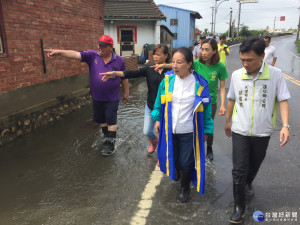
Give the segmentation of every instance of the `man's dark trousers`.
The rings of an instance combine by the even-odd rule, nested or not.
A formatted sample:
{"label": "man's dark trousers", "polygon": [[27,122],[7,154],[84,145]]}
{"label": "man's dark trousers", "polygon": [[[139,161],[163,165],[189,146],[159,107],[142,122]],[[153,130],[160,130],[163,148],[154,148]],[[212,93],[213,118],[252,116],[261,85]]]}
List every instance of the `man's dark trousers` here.
{"label": "man's dark trousers", "polygon": [[232,133],[233,153],[233,171],[232,169],[233,183],[236,184],[247,184],[245,183],[251,184],[255,177],[266,155],[266,152],[270,138],[270,136],[266,137],[244,136],[236,133]]}

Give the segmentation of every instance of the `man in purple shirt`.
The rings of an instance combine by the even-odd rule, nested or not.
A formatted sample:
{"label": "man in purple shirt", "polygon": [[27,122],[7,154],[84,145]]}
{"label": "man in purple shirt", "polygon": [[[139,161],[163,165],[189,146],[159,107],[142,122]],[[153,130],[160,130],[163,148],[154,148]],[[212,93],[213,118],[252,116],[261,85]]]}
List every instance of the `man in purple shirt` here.
{"label": "man in purple shirt", "polygon": [[[120,99],[120,78],[116,77],[105,82],[101,81],[103,76],[98,74],[113,71],[125,71],[125,64],[124,60],[113,52],[113,39],[107,35],[102,35],[98,41],[98,51],[90,50],[84,52],[82,51],[48,49],[44,49],[47,53],[48,57],[57,55],[72,59],[76,59],[87,63],[89,67],[90,81],[90,92],[93,100],[94,120],[95,122],[100,124],[103,132],[106,139],[104,143],[105,147],[102,151],[102,155],[111,155],[115,150],[115,143],[117,127],[117,112]],[[127,103],[129,95],[129,87],[127,79],[121,79],[124,90],[123,100]]]}

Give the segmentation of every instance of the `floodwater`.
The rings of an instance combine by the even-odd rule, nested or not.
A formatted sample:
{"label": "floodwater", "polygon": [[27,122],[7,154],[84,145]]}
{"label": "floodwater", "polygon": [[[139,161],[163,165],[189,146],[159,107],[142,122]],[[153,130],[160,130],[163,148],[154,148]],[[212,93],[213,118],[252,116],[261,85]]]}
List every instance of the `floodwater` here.
{"label": "floodwater", "polygon": [[[136,183],[146,183],[146,174],[151,173],[156,163],[156,154],[147,157],[145,149],[147,145],[142,133],[144,107],[146,96],[145,82],[138,78],[131,89],[130,103],[120,105],[118,121],[119,129],[116,147],[117,151],[113,156],[105,157],[101,155],[102,143],[102,133],[97,125],[92,122],[92,106],[88,105],[58,122],[48,127],[42,128],[2,148],[0,152],[0,178],[1,182],[0,193],[0,225],[16,224],[112,224],[109,220],[115,213],[116,208],[122,208],[126,202],[128,197],[127,190],[135,194]],[[115,202],[114,207],[107,206],[106,202]]]}
{"label": "floodwater", "polygon": [[[42,128],[2,148],[0,152],[0,224],[6,225],[71,224],[130,224],[131,220],[138,208],[142,193],[157,162],[157,154],[148,155],[146,151],[148,144],[143,134],[143,122],[144,108],[147,88],[143,78],[131,80],[131,87],[130,102],[126,105],[121,103],[118,116],[118,130],[116,147],[117,151],[114,155],[106,157],[101,155],[103,136],[98,126],[91,121],[92,115],[92,106],[88,105],[50,126]],[[156,198],[164,197],[163,202],[170,207],[159,209],[155,214],[164,219],[164,214],[176,214],[184,220],[186,216],[177,213],[186,205],[179,207],[175,200],[180,185],[164,177],[158,191]],[[217,201],[216,196],[220,194],[216,189],[215,173],[213,164],[207,163],[207,173],[210,177],[206,182],[210,195],[214,196],[213,201]],[[198,214],[209,213],[209,210],[199,209],[199,212],[187,208],[189,217],[196,218]],[[198,202],[202,195],[194,192],[192,204],[198,208],[202,203]],[[152,220],[156,221],[161,220],[155,216]],[[173,222],[179,219],[174,216]],[[159,195],[164,192],[166,196]],[[226,163],[230,164],[229,158]]]}
{"label": "floodwater", "polygon": [[[148,143],[143,134],[143,123],[144,109],[147,92],[147,87],[143,78],[131,79],[130,100],[128,104],[120,104],[118,116],[118,130],[115,155],[109,156],[101,156],[103,137],[99,127],[92,122],[92,106],[88,105],[49,126],[40,129],[0,148],[0,225],[103,225],[164,224],[220,225],[227,224],[233,208],[232,183],[231,171],[232,167],[231,158],[231,139],[226,137],[224,133],[225,118],[217,115],[215,117],[214,162],[206,162],[206,181],[205,194],[200,195],[192,187],[191,200],[185,204],[176,203],[176,196],[179,190],[179,183],[172,181],[158,171],[156,154],[148,155],[147,151]],[[299,128],[297,98],[293,97],[291,101],[291,115],[290,120],[292,125],[290,142],[283,148],[279,147],[278,137],[281,123],[278,123],[274,134],[271,138],[266,158],[254,183],[255,197],[247,201],[246,218],[245,224],[253,225],[257,224],[252,217],[254,211],[259,210],[265,213],[295,213],[299,212],[299,195],[300,179],[294,174],[299,174]],[[232,71],[240,66],[238,58],[238,47],[232,47],[228,62],[228,71]],[[299,88],[293,83],[288,83],[292,96],[299,96]],[[287,221],[285,222],[272,222],[268,224],[297,224],[297,222]],[[230,83],[228,79],[226,86]]]}

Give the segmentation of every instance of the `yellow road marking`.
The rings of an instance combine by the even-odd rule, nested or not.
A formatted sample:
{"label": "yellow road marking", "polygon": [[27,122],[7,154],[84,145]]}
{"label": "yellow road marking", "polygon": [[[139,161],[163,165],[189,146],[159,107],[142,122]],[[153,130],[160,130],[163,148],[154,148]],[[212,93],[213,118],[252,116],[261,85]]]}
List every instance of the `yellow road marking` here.
{"label": "yellow road marking", "polygon": [[283,73],[284,74],[284,78],[299,86],[300,86],[300,81],[295,79],[292,77],[288,75]]}
{"label": "yellow road marking", "polygon": [[163,175],[163,174],[160,170],[160,168],[156,165],[155,169],[152,173],[151,177],[142,194],[142,196],[140,202],[138,206],[139,209],[137,211],[135,215],[131,220],[131,221],[130,225],[145,225],[147,221],[147,218],[150,212],[150,210],[152,206],[153,199],[156,193],[156,188],[160,183],[162,179]]}

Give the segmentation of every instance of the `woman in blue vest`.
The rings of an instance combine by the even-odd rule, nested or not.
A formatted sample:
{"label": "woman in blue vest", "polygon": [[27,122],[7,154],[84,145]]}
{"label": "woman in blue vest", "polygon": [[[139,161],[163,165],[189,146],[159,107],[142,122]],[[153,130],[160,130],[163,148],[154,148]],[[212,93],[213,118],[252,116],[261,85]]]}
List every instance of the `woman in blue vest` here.
{"label": "woman in blue vest", "polygon": [[153,110],[151,114],[153,118],[156,122],[155,127],[157,133],[159,133],[158,156],[161,171],[165,173],[173,180],[180,180],[181,190],[177,198],[178,202],[183,203],[188,201],[190,192],[190,183],[192,180],[199,193],[204,193],[205,169],[205,165],[204,142],[207,138],[207,134],[212,134],[214,125],[211,115],[211,101],[207,81],[197,73],[192,71],[193,59],[192,51],[187,48],[183,47],[178,49],[173,53],[172,64],[173,71],[166,72],[164,80],[160,84]]}

